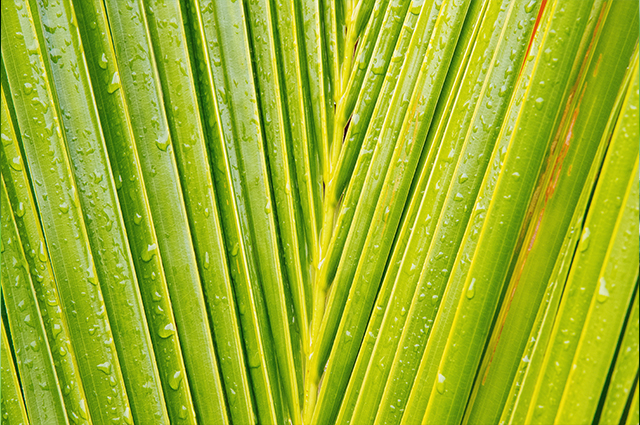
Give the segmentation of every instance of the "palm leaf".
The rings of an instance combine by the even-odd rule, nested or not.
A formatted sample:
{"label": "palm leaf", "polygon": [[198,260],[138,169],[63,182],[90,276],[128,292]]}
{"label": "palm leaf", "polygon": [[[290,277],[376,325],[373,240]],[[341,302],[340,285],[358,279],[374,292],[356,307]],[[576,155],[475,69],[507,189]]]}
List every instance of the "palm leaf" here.
{"label": "palm leaf", "polygon": [[[122,90],[115,90],[111,83],[119,72],[103,3],[97,0],[90,2],[76,2],[76,12],[85,53],[110,163],[115,182],[130,247],[133,253],[146,252],[149,245],[158,246],[158,241],[147,196],[131,124]],[[152,256],[133,255],[141,295],[143,302],[170,420],[177,423],[196,423],[195,414],[189,386],[180,384],[178,378],[187,376],[175,324],[175,320],[160,252]],[[90,22],[95,22],[95,28],[91,28]]]}
{"label": "palm leaf", "polygon": [[600,422],[604,424],[613,424],[620,423],[624,409],[628,398],[633,396],[631,392],[633,385],[635,376],[637,376],[638,366],[636,361],[638,356],[638,339],[639,309],[638,292],[636,291],[632,305],[632,309],[626,324],[622,341],[617,356],[613,373],[600,418]]}
{"label": "palm leaf", "polygon": [[[120,2],[106,2],[105,5],[113,38],[114,48],[137,149],[158,240],[157,247],[152,240],[147,241],[147,247],[138,253],[144,262],[153,258],[159,250],[162,259],[188,377],[183,377],[178,369],[170,378],[170,386],[176,388],[189,382],[197,416],[203,420],[227,422],[228,416],[225,405],[223,391],[205,303],[198,265],[190,232],[187,213],[173,147],[171,134],[162,96],[161,85],[142,2],[126,5]],[[133,35],[138,41],[134,47],[126,40]]]}
{"label": "palm leaf", "polygon": [[[63,396],[68,416],[80,419],[82,413],[88,417],[85,394],[77,363],[75,349],[71,343],[67,319],[60,309],[61,301],[53,273],[39,217],[25,168],[11,167],[6,159],[2,164],[2,180],[7,192],[8,204],[3,204],[4,214],[14,217],[22,246],[29,253],[25,257],[42,316],[49,318],[44,323],[48,342],[52,352],[58,380],[63,390]],[[2,158],[20,158],[20,150],[3,87],[2,94]]]}
{"label": "palm leaf", "polygon": [[[133,263],[120,210],[96,107],[92,92],[88,68],[82,65],[72,70],[68,63],[81,64],[83,52],[79,31],[71,23],[76,17],[70,1],[64,1],[56,4],[39,2],[37,10],[40,16],[42,36],[49,52],[57,52],[49,55],[49,67],[61,114],[70,160],[73,164],[83,164],[83,167],[74,167],[74,174],[97,273],[118,352],[124,380],[127,387],[134,421],[166,423],[168,420],[159,378]],[[148,383],[152,383],[148,391],[135,391]],[[70,40],[72,44],[65,49],[60,48]],[[125,347],[137,347],[126,351]],[[72,114],[66,111],[79,111]]]}
{"label": "palm leaf", "polygon": [[[2,277],[2,287],[12,339],[12,343],[16,356],[22,390],[25,394],[27,411],[30,419],[36,422],[54,421],[57,423],[68,424],[63,401],[61,387],[57,379],[52,356],[47,340],[35,293],[13,215],[10,210],[4,210],[2,216],[2,244],[3,248]],[[1,197],[1,205],[9,205],[6,188],[3,182]],[[78,413],[86,417],[86,411],[79,411]],[[28,326],[20,326],[23,322]],[[5,338],[3,327],[3,343]]]}
{"label": "palm leaf", "polygon": [[44,59],[41,53],[36,30],[29,6],[22,1],[19,8],[2,2],[3,18],[2,32],[3,58],[7,72],[8,84],[14,96],[14,104],[27,160],[18,155],[10,160],[17,168],[28,166],[33,185],[37,206],[43,225],[44,233],[63,307],[66,311],[73,344],[83,355],[77,358],[91,417],[94,421],[131,419],[131,411],[108,318],[105,314],[105,306],[78,196],[78,190],[73,177],[69,158],[49,79],[45,71]]}
{"label": "palm leaf", "polygon": [[[638,161],[638,5],[633,2],[534,0],[519,2],[496,0],[252,0],[2,1],[2,202],[2,281],[7,307],[3,317],[3,423],[39,422],[45,410],[55,423],[316,424],[637,423]],[[21,319],[24,314],[41,319],[35,329]],[[44,370],[49,393],[35,384]],[[22,360],[38,360],[35,373]],[[31,286],[11,284],[17,275]],[[28,348],[35,335],[40,351]]]}
{"label": "palm leaf", "polygon": [[4,321],[0,321],[1,331],[1,355],[2,361],[1,374],[0,378],[2,382],[1,390],[2,394],[2,408],[3,422],[6,421],[8,425],[28,425],[29,423],[16,368],[5,329]]}

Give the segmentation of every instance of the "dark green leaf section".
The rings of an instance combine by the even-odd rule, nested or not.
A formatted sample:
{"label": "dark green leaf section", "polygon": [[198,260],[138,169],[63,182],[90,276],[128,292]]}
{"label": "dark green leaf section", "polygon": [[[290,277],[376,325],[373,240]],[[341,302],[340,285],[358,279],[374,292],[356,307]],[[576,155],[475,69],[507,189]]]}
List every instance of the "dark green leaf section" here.
{"label": "dark green leaf section", "polygon": [[[114,90],[113,79],[119,72],[104,5],[100,0],[75,2],[75,9],[94,94],[111,167],[126,229],[131,253],[145,252],[149,245],[159,245],[148,200],[123,90]],[[168,414],[172,424],[196,424],[195,412],[188,385],[179,385],[180,379],[187,376],[175,323],[176,324],[160,252],[152,256],[133,255],[141,295],[160,377]]]}
{"label": "dark green leaf section", "polygon": [[[53,270],[75,350],[84,354],[77,357],[90,415],[94,422],[115,421],[133,421],[113,338],[81,209],[78,191],[71,169],[70,162],[49,78],[45,72],[44,60],[29,7],[24,1],[11,6],[3,1],[2,53],[19,125],[26,158],[18,156],[11,159],[15,168],[27,167],[34,187],[36,203],[41,219]],[[55,50],[48,54],[57,56]]]}

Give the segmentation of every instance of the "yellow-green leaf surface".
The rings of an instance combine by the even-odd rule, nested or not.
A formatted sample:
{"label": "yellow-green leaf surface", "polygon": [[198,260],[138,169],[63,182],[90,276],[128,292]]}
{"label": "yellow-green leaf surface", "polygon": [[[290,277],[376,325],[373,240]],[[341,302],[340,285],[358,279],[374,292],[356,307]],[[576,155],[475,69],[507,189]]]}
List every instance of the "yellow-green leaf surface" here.
{"label": "yellow-green leaf surface", "polygon": [[[44,423],[343,425],[625,424],[636,421],[638,358],[638,96],[638,3],[626,0],[2,0],[2,140],[0,162],[3,183],[2,284],[8,295],[0,304],[6,335],[3,356],[19,363],[2,363],[3,405],[11,409],[1,423],[34,422],[30,412],[55,412],[60,417]],[[31,385],[36,374],[21,360],[34,357],[47,369],[50,393]],[[31,291],[10,285],[9,275],[29,280]],[[23,314],[42,319],[37,330],[21,323]],[[39,358],[27,347],[37,332]]]}
{"label": "yellow-green leaf surface", "polygon": [[[98,0],[75,2],[75,9],[91,79],[94,94],[124,221],[132,254],[146,252],[149,245],[158,246],[157,237],[141,170],[139,157],[135,148],[133,132],[123,92],[113,85],[114,75],[120,76],[103,3]],[[195,413],[188,385],[179,385],[180,379],[187,375],[177,333],[174,314],[160,253],[156,251],[154,256],[133,255],[139,285],[159,372],[168,413],[172,423],[189,424],[196,423]]]}
{"label": "yellow-green leaf surface", "polygon": [[49,66],[61,116],[69,157],[71,162],[97,273],[114,337],[134,420],[144,422],[168,423],[168,419],[153,350],[136,275],[113,179],[95,102],[93,97],[88,69],[82,60],[84,53],[77,25],[71,25],[75,18],[75,12],[70,0],[63,0],[59,2],[37,2],[37,9],[32,7],[32,14],[38,13],[41,26],[42,37],[49,52]]}
{"label": "yellow-green leaf surface", "polygon": [[44,234],[63,308],[66,313],[73,345],[83,354],[77,356],[90,414],[94,422],[117,420],[131,421],[131,411],[111,330],[82,212],[77,187],[74,179],[49,76],[46,74],[43,55],[29,6],[24,1],[13,5],[3,0],[2,50],[3,58],[21,132],[25,156],[16,156],[10,160],[16,168],[27,167],[35,194],[36,204],[43,224]]}
{"label": "yellow-green leaf surface", "polygon": [[632,309],[626,324],[624,335],[617,356],[614,370],[611,379],[602,412],[600,418],[600,423],[607,424],[616,424],[620,422],[628,398],[632,396],[632,391],[634,380],[638,372],[638,364],[637,359],[640,354],[638,345],[639,333],[639,301],[637,288],[632,305]]}
{"label": "yellow-green leaf surface", "polygon": [[[146,248],[136,254],[144,261],[152,260],[158,250],[162,259],[187,372],[186,378],[179,369],[170,376],[170,386],[178,388],[182,385],[190,385],[197,417],[202,421],[228,422],[228,418],[220,375],[193,242],[189,229],[189,224],[173,144],[192,142],[182,140],[174,141],[164,106],[163,94],[145,11],[141,1],[126,3],[111,1],[105,4],[112,35],[121,84],[128,109],[141,168],[158,241],[157,245],[151,240],[146,241]],[[137,43],[130,43],[130,39],[135,37]]]}
{"label": "yellow-green leaf surface", "polygon": [[[60,309],[61,301],[53,273],[39,217],[25,168],[11,167],[7,160],[1,163],[3,183],[6,187],[9,203],[3,206],[3,212],[9,215],[13,212],[22,246],[26,253],[28,268],[42,314],[47,320],[43,320],[57,373],[58,381],[63,389],[63,396],[68,416],[80,419],[80,411],[83,410],[88,415],[84,390],[77,364],[76,351],[71,342],[67,318]],[[2,93],[2,154],[4,158],[18,157],[20,150],[11,119],[5,94],[3,88]]]}
{"label": "yellow-green leaf surface", "polygon": [[[4,207],[2,213],[2,281],[3,299],[7,309],[8,322],[12,338],[12,345],[16,355],[17,368],[20,374],[20,384],[26,399],[26,408],[30,419],[37,423],[54,423],[69,424],[64,407],[61,387],[58,382],[51,353],[44,328],[43,320],[39,311],[35,292],[13,214],[11,210],[5,185],[2,183],[1,203]],[[86,411],[79,412],[86,417]]]}

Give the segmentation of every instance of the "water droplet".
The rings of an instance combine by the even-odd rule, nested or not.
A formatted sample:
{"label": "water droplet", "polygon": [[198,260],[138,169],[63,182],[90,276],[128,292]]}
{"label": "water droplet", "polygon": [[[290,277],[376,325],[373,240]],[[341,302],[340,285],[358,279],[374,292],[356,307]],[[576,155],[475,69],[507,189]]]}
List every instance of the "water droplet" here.
{"label": "water droplet", "polygon": [[99,67],[102,69],[107,69],[107,67],[108,61],[105,53],[103,53],[99,61]]}
{"label": "water droplet", "polygon": [[156,254],[157,246],[154,242],[153,244],[149,244],[146,249],[142,251],[141,256],[142,260],[145,262],[149,262]]}
{"label": "water droplet", "polygon": [[170,387],[174,390],[178,390],[180,386],[180,384],[182,380],[182,375],[181,371],[177,371],[170,377],[169,382]]}
{"label": "water droplet", "polygon": [[585,227],[582,234],[580,241],[580,251],[582,252],[587,250],[589,246],[589,241],[590,231],[588,227]]}
{"label": "water droplet", "polygon": [[120,81],[119,74],[116,70],[112,76],[111,80],[108,85],[107,88],[107,92],[111,94],[115,92],[120,86]]}
{"label": "water droplet", "polygon": [[61,325],[57,323],[54,323],[52,327],[52,333],[54,338],[55,338],[61,333],[62,329]]}
{"label": "water droplet", "polygon": [[51,60],[55,63],[57,63],[61,57],[62,55],[62,53],[60,49],[58,48],[54,48],[50,50],[50,54]]}
{"label": "water droplet", "polygon": [[182,419],[186,419],[187,417],[188,410],[186,406],[184,405],[182,405],[179,411],[179,417]]}
{"label": "water droplet", "polygon": [[47,259],[47,257],[44,246],[44,242],[42,241],[43,240],[39,241],[38,253],[38,257],[40,261],[45,262]]}
{"label": "water droplet", "polygon": [[131,412],[129,407],[126,407],[126,408],[122,416],[124,419],[125,423],[129,425],[133,425],[133,421],[131,416]]}
{"label": "water droplet", "polygon": [[167,151],[170,144],[169,135],[170,134],[166,131],[165,131],[156,142],[156,146],[162,151],[166,152]]}
{"label": "water droplet", "polygon": [[237,256],[237,255],[239,251],[239,244],[237,241],[233,246],[231,253],[231,254],[233,257]]}
{"label": "water droplet", "polygon": [[87,414],[86,403],[84,398],[80,399],[78,404],[80,413],[80,415],[83,419],[87,419]]}
{"label": "water droplet", "polygon": [[461,173],[458,179],[458,180],[460,184],[461,184],[467,181],[468,179],[468,177],[466,173]]}
{"label": "water droplet", "polygon": [[88,274],[87,280],[94,285],[98,286],[98,280],[96,277],[94,268],[91,264],[86,270]]}
{"label": "water droplet", "polygon": [[16,171],[21,171],[22,169],[21,157],[14,157],[10,163],[9,164],[12,169]]}
{"label": "water droplet", "polygon": [[205,252],[204,264],[204,268],[207,269],[209,269],[210,265],[209,257],[209,253],[207,252]]}
{"label": "water droplet", "polygon": [[466,293],[466,297],[469,299],[471,299],[473,298],[475,294],[475,290],[474,286],[476,278],[472,278]]}
{"label": "water droplet", "polygon": [[161,338],[165,339],[170,337],[171,336],[175,333],[175,328],[173,324],[174,323],[168,323],[168,324],[158,330],[158,334]]}
{"label": "water droplet", "polygon": [[457,201],[462,201],[464,198],[464,196],[460,193],[459,192],[455,195],[454,200]]}
{"label": "water droplet", "polygon": [[17,217],[23,217],[25,213],[25,210],[23,202],[19,202],[17,207],[14,212]]}
{"label": "water droplet", "polygon": [[531,13],[533,10],[536,4],[536,2],[537,1],[533,0],[526,4],[525,6],[525,10],[527,13]]}
{"label": "water droplet", "polygon": [[432,304],[435,304],[433,305],[437,304],[438,300],[438,295],[433,295],[432,298]]}
{"label": "water droplet", "polygon": [[97,365],[98,370],[108,375],[111,374],[111,363],[107,361],[103,363]]}
{"label": "water droplet", "polygon": [[27,82],[24,85],[24,92],[27,96],[28,95],[33,91],[33,85]]}
{"label": "water droplet", "polygon": [[610,295],[608,290],[606,286],[606,282],[604,277],[600,277],[599,282],[599,290],[596,298],[598,302],[603,303],[608,299]]}
{"label": "water droplet", "polygon": [[142,216],[138,213],[135,213],[134,217],[133,219],[135,224],[138,225],[140,224],[142,220]]}
{"label": "water droplet", "polygon": [[265,208],[265,212],[266,214],[270,214],[272,210],[271,206],[271,202],[272,201],[268,200],[266,205]]}
{"label": "water droplet", "polygon": [[26,324],[30,327],[35,328],[35,324],[34,324],[30,314],[27,314],[24,319],[25,324]]}
{"label": "water droplet", "polygon": [[542,97],[538,97],[535,101],[535,107],[539,110],[541,110],[544,102],[544,99]]}
{"label": "water droplet", "polygon": [[445,390],[445,382],[446,378],[439,372],[438,373],[438,379],[436,385],[437,390],[440,394],[444,394]]}
{"label": "water droplet", "polygon": [[63,203],[59,205],[59,209],[61,211],[59,212],[66,213],[69,211],[69,204],[67,202],[63,202]]}

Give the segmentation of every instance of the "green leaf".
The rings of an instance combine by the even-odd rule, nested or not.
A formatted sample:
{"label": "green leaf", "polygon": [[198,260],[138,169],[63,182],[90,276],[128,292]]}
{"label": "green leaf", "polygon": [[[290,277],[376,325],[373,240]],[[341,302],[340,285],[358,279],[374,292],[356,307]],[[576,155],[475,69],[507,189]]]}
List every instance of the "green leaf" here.
{"label": "green leaf", "polygon": [[[621,202],[633,180],[637,181],[633,170],[637,143],[629,143],[626,138],[637,140],[638,120],[629,117],[629,121],[621,121],[613,136],[598,182],[585,223],[577,253],[574,259],[561,305],[552,334],[550,345],[545,354],[544,363],[527,417],[537,423],[543,423],[556,416],[579,343],[582,330],[587,318],[592,299],[596,299],[609,291],[605,280],[604,287],[600,281],[601,269],[606,259],[609,242],[622,207]],[[627,96],[637,96],[636,82]],[[621,119],[630,113],[626,105],[621,113]],[[624,7],[620,16],[629,16]],[[544,393],[540,391],[543,381],[546,389]],[[635,107],[633,99],[628,107]]]}
{"label": "green leaf", "polygon": [[[211,67],[212,79],[215,89],[224,137],[225,148],[223,154],[231,167],[231,179],[236,195],[234,200],[242,218],[241,227],[245,245],[251,248],[251,259],[256,269],[256,280],[251,281],[253,293],[263,292],[269,322],[273,338],[276,358],[285,400],[294,424],[299,424],[300,394],[296,362],[301,346],[294,333],[295,327],[291,320],[287,298],[286,277],[278,250],[278,237],[264,144],[264,133],[260,125],[260,114],[249,49],[250,42],[249,21],[268,22],[268,12],[258,4],[249,3],[247,12],[240,3],[214,2],[201,2],[200,12],[202,16],[204,34],[210,59],[218,59]],[[302,201],[306,208],[313,208],[312,203]],[[310,175],[307,170],[307,181],[310,182]],[[224,161],[219,156],[216,161]]]}
{"label": "green leaf", "polygon": [[[389,110],[379,136],[380,140],[395,140],[395,144],[379,144],[376,148],[345,248],[346,255],[341,259],[328,303],[326,320],[322,325],[317,351],[312,359],[312,367],[323,364],[327,347],[335,336],[314,416],[314,423],[324,423],[331,420],[330,415],[337,415],[336,396],[342,393],[348,382],[348,371],[353,365],[367,325],[367,319],[372,308],[399,221],[435,108],[469,3],[463,3],[459,5],[445,5],[437,19],[423,60],[410,61],[403,69],[398,79],[400,89],[394,93]],[[418,53],[427,34],[417,31],[411,41],[408,60]],[[344,312],[338,311],[346,300]],[[349,299],[344,300],[345,292],[349,291]],[[338,330],[333,329],[339,319]],[[443,39],[448,42],[439,43]],[[414,72],[416,80],[412,80]]]}
{"label": "green leaf", "polygon": [[0,390],[2,397],[2,422],[8,425],[28,425],[29,423],[18,376],[11,350],[5,329],[4,320],[0,321],[1,331],[1,359],[2,357],[0,380],[2,383]]}
{"label": "green leaf", "polygon": [[[77,26],[71,24],[76,18],[70,0],[57,3],[37,1],[41,24],[42,37],[50,54],[49,66],[61,116],[70,160],[74,167],[74,175],[97,273],[112,329],[125,383],[127,387],[134,421],[168,423],[168,419],[160,382],[137,279],[120,209],[91,85],[88,69],[82,60],[84,53]],[[149,391],[136,390],[149,384]],[[79,64],[73,70],[68,63]]]}
{"label": "green leaf", "polygon": [[[40,314],[35,292],[28,269],[28,265],[11,208],[4,207],[2,214],[2,289],[11,333],[12,341],[20,374],[20,385],[25,395],[27,411],[30,419],[38,424],[50,421],[61,424],[68,424],[62,393],[56,374],[52,356],[44,328],[43,319]],[[3,178],[2,182],[1,205],[10,206]],[[86,419],[86,409],[79,414]],[[3,343],[6,338],[3,327]]]}
{"label": "green leaf", "polygon": [[[608,138],[601,137],[609,120],[614,121],[618,111],[614,107],[617,95],[610,95],[612,89],[621,85],[632,45],[623,46],[612,44],[605,34],[594,33],[593,38],[600,36],[600,40],[582,66],[581,76],[587,76],[585,82],[579,81],[564,112],[563,122],[554,140],[546,171],[541,179],[537,205],[507,290],[507,294],[481,369],[482,380],[476,382],[474,407],[467,414],[469,423],[491,423],[497,421],[501,413],[509,388],[501,383],[512,381],[539,305],[546,288],[540,281],[548,281],[580,194],[579,188],[588,184],[586,179],[597,152],[608,143]],[[605,27],[610,24],[605,20]]]}
{"label": "green leaf", "polygon": [[[189,384],[198,420],[226,423],[228,419],[215,349],[213,343],[202,286],[192,239],[174,151],[174,144],[185,142],[173,140],[163,102],[160,80],[142,2],[127,3],[108,1],[105,5],[113,38],[123,92],[126,100],[145,185],[158,241],[157,247],[152,240],[146,241],[147,248],[138,253],[143,261],[152,259],[159,250],[162,259],[187,372],[187,377],[183,377],[178,369],[170,379],[171,387]],[[135,45],[129,43],[130,36],[136,38]]]}
{"label": "green leaf", "polygon": [[632,302],[631,312],[627,321],[622,341],[619,349],[610,383],[607,392],[605,401],[600,418],[600,422],[604,425],[612,425],[620,423],[628,398],[631,397],[631,391],[635,380],[637,383],[639,349],[638,345],[639,334],[638,330],[639,326],[639,307],[638,292],[637,289]]}
{"label": "green leaf", "polygon": [[60,309],[61,301],[49,258],[41,225],[28,176],[24,167],[17,170],[11,167],[6,159],[20,157],[19,146],[3,88],[2,93],[2,156],[5,160],[1,163],[3,182],[6,186],[9,202],[5,207],[8,215],[12,208],[22,246],[27,252],[26,259],[40,309],[42,315],[49,318],[44,323],[48,341],[52,353],[58,379],[63,390],[63,396],[68,416],[79,418],[81,409],[88,415],[83,385],[80,376],[74,347],[70,342],[69,326],[66,317]]}
{"label": "green leaf", "polygon": [[30,9],[25,2],[19,2],[15,7],[3,2],[2,52],[7,74],[26,155],[24,160],[18,153],[11,160],[16,168],[27,166],[33,183],[37,208],[40,214],[47,245],[63,308],[67,313],[70,333],[76,350],[84,354],[77,357],[91,418],[97,422],[113,420],[131,420],[131,412],[109,323],[82,213],[77,187],[73,178],[68,154],[49,79],[47,75]]}
{"label": "green leaf", "polygon": [[[128,238],[128,242],[132,253],[146,252],[149,245],[159,245],[148,200],[125,98],[122,90],[113,91],[112,80],[119,72],[104,5],[100,0],[75,2],[79,26],[103,133]],[[176,327],[174,315],[160,252],[156,251],[156,255],[151,256],[133,255],[140,292],[144,306],[169,418],[174,423],[195,424],[196,420],[189,385],[176,385],[176,378],[187,376]]]}

